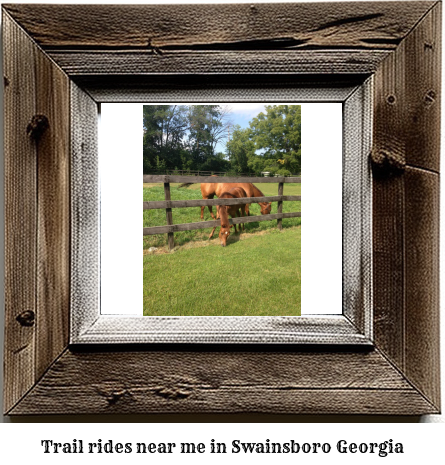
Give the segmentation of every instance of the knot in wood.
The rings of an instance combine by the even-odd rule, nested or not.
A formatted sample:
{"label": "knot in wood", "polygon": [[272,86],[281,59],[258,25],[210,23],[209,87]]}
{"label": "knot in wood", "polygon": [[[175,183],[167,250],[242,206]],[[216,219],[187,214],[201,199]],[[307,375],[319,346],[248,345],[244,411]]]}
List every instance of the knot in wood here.
{"label": "knot in wood", "polygon": [[32,310],[28,310],[19,314],[16,318],[16,319],[22,326],[29,327],[33,326],[35,322],[35,314]]}
{"label": "knot in wood", "polygon": [[113,405],[117,403],[121,398],[125,396],[128,392],[127,390],[121,390],[119,391],[115,391],[108,393],[105,397],[109,405]]}
{"label": "knot in wood", "polygon": [[98,394],[104,397],[107,402],[109,406],[114,405],[119,401],[124,398],[132,395],[125,387],[119,388],[114,388],[110,386],[101,386],[96,388]]}
{"label": "knot in wood", "polygon": [[405,170],[406,164],[403,154],[392,151],[384,149],[373,150],[370,157],[373,172],[376,177],[384,177],[395,176],[403,174]]}
{"label": "knot in wood", "polygon": [[30,137],[36,141],[40,139],[43,134],[49,126],[49,122],[48,118],[44,115],[34,115],[31,120],[27,127],[27,133]]}
{"label": "knot in wood", "polygon": [[191,392],[187,389],[183,389],[176,387],[161,387],[157,389],[154,390],[155,394],[165,399],[173,400],[184,399],[190,396]]}

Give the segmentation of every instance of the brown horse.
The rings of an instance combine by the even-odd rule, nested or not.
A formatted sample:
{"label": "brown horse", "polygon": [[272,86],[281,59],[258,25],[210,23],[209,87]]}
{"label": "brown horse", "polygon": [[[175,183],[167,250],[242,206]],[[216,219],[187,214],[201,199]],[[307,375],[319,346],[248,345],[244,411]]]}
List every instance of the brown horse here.
{"label": "brown horse", "polygon": [[[227,243],[227,240],[230,234],[230,229],[234,226],[229,224],[229,214],[232,218],[240,216],[245,216],[245,204],[237,205],[218,205],[217,208],[221,222],[221,226],[219,234],[220,241],[222,246],[225,247]],[[229,190],[231,191],[221,193],[220,198],[234,198],[232,199],[247,197],[247,195],[244,189],[240,187],[235,187]],[[216,227],[214,227],[208,239],[212,237]],[[241,233],[241,224],[239,227],[239,232]],[[235,223],[235,234],[237,231]],[[244,224],[242,224],[242,227],[244,231]]]}
{"label": "brown horse", "polygon": [[[247,197],[263,197],[264,195],[256,186],[251,183],[201,183],[201,192],[203,199],[213,199],[215,195],[220,199],[223,192],[226,192],[235,187],[239,187],[243,188],[247,195]],[[262,215],[270,214],[271,210],[271,203],[263,202],[259,202]],[[216,219],[212,211],[212,206],[209,204],[208,209],[213,219]],[[205,206],[201,206],[201,220],[203,219]],[[249,204],[246,204],[245,212],[249,215]]]}

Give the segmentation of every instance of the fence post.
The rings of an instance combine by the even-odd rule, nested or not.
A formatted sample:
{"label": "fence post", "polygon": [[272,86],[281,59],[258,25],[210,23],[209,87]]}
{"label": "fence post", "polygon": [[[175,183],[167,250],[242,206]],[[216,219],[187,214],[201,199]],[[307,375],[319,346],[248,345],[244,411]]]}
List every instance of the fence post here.
{"label": "fence post", "polygon": [[[170,187],[170,183],[168,182],[164,182],[164,188],[165,198],[166,202],[171,200]],[[167,225],[173,225],[172,210],[171,208],[166,208],[166,213]],[[168,236],[168,247],[170,251],[174,248],[174,233],[169,231]],[[165,181],[168,181],[168,177],[166,177]]]}
{"label": "fence post", "polygon": [[[283,195],[283,191],[284,183],[282,182],[280,182],[278,188],[278,195],[281,196]],[[283,202],[281,199],[277,204],[277,213],[282,213],[282,210]],[[279,230],[282,230],[282,220],[281,218],[277,220],[277,226]]]}

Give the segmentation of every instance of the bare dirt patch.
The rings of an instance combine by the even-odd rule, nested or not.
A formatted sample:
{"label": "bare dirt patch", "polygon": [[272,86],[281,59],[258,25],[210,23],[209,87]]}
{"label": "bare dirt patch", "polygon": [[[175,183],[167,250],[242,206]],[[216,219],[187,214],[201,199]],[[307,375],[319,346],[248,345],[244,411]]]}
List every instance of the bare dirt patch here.
{"label": "bare dirt patch", "polygon": [[[158,255],[170,253],[175,253],[176,251],[183,250],[206,247],[213,246],[220,246],[220,242],[218,236],[218,229],[217,229],[213,238],[209,240],[199,241],[192,241],[180,246],[176,246],[173,250],[169,251],[168,246],[159,247],[155,247],[156,250],[150,251],[147,249],[143,249],[143,255]],[[273,233],[277,233],[279,230],[265,230],[254,233],[231,234],[229,241],[234,242],[247,240],[253,237],[264,236]],[[297,228],[301,228],[298,225]]]}

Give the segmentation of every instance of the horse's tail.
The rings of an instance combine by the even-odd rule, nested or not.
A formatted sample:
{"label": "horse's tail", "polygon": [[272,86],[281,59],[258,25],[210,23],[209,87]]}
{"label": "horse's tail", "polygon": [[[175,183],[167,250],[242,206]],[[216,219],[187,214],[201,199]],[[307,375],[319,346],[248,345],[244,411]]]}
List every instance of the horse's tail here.
{"label": "horse's tail", "polygon": [[180,188],[185,188],[190,186],[194,184],[197,184],[195,183],[184,183],[182,184],[181,184],[177,187]]}

